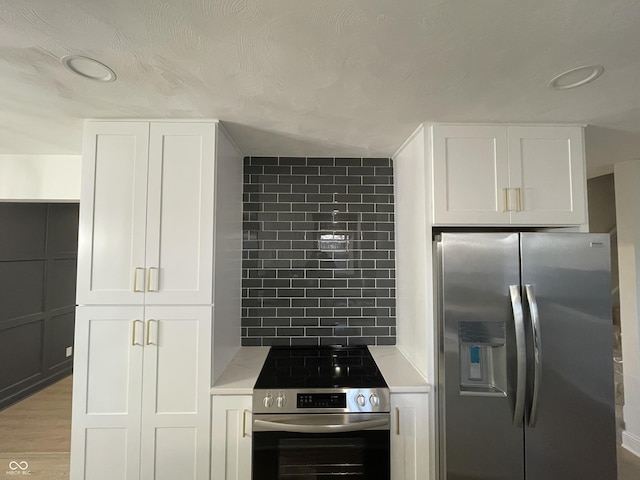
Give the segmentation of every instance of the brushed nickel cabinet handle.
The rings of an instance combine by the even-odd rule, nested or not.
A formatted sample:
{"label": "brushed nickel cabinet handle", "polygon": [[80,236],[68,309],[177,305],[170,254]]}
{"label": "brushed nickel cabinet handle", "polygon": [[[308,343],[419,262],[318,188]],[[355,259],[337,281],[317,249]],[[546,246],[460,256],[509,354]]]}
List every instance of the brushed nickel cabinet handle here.
{"label": "brushed nickel cabinet handle", "polygon": [[396,418],[396,435],[400,436],[400,411],[399,407],[397,407],[395,408]]}
{"label": "brushed nickel cabinet handle", "polygon": [[515,211],[521,212],[522,210],[522,189],[519,187],[515,189],[517,194],[517,210]]}

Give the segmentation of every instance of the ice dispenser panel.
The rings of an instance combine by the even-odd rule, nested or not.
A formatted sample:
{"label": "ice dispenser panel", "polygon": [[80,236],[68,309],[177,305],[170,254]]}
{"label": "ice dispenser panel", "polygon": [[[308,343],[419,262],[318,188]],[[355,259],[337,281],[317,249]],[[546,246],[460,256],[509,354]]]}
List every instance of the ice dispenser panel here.
{"label": "ice dispenser panel", "polygon": [[460,376],[460,394],[465,395],[481,395],[506,396],[507,384],[506,352],[505,337],[505,322],[460,321],[459,326]]}

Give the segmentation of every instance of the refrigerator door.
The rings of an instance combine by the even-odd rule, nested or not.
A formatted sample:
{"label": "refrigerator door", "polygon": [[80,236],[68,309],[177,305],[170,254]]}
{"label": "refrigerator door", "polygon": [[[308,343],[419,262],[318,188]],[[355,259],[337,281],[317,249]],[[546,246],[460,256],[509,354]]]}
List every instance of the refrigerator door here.
{"label": "refrigerator door", "polygon": [[[528,417],[525,432],[526,480],[616,480],[616,466],[613,369],[609,235],[571,233],[523,233],[521,237],[523,300],[529,319],[534,326],[528,338],[532,353],[529,359]],[[534,352],[536,340],[536,321],[538,325],[538,352]]]}
{"label": "refrigerator door", "polygon": [[[501,233],[442,234],[441,241],[436,244],[438,274],[439,340],[438,389],[441,480],[520,480],[524,478],[522,416],[514,421],[517,379],[516,370],[517,360],[512,295],[519,296],[519,238],[517,234]],[[517,309],[518,299],[513,299]]]}

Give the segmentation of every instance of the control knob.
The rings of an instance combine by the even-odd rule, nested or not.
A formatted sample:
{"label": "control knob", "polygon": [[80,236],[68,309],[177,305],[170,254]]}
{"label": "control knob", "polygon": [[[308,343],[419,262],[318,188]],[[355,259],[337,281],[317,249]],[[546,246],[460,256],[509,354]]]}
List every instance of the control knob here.
{"label": "control knob", "polygon": [[264,406],[267,408],[271,407],[273,404],[273,396],[272,398],[271,394],[268,394],[264,397],[263,402]]}
{"label": "control knob", "polygon": [[276,403],[277,407],[281,408],[285,406],[286,402],[286,397],[285,399],[284,393],[281,392],[276,399]]}
{"label": "control knob", "polygon": [[374,393],[373,392],[370,396],[369,400],[371,405],[374,407],[378,407],[380,403],[379,397]]}
{"label": "control knob", "polygon": [[366,403],[366,400],[363,394],[358,394],[356,398],[356,400],[357,404],[361,407],[364,407]]}

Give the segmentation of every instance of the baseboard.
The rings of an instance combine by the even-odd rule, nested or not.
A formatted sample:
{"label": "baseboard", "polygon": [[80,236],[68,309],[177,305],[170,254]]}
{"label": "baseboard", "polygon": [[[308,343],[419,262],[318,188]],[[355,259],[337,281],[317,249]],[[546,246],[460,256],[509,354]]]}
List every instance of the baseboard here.
{"label": "baseboard", "polygon": [[38,392],[50,385],[58,381],[72,373],[72,366],[70,363],[66,368],[39,380],[26,386],[20,390],[0,399],[0,411],[24,399],[25,398]]}
{"label": "baseboard", "polygon": [[626,431],[622,431],[622,446],[627,450],[640,458],[640,437],[637,436]]}

